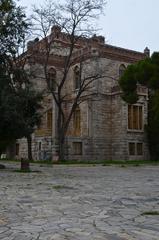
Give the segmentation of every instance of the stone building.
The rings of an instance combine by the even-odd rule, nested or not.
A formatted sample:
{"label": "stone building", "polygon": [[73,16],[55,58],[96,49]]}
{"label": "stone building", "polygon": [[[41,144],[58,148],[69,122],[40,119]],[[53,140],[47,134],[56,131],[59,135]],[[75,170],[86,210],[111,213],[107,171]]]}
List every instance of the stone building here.
{"label": "stone building", "polygon": [[[128,65],[135,63],[149,55],[149,51],[146,47],[144,53],[134,51],[109,45],[105,43],[104,37],[95,35],[89,39],[81,38],[77,43],[72,56],[72,64],[70,68],[65,86],[63,92],[69,95],[70,99],[74,97],[78,90],[78,78],[81,56],[83,56],[83,72],[91,73],[102,72],[102,77],[92,82],[91,89],[91,93],[90,97],[81,103],[77,108],[71,120],[67,133],[65,146],[65,153],[66,159],[73,160],[95,160],[120,160],[143,159],[148,159],[149,157],[145,127],[147,123],[147,89],[139,84],[138,89],[139,99],[136,104],[130,105],[124,102],[121,97],[121,91],[119,87],[118,81],[123,72]],[[39,160],[52,159],[56,160],[56,153],[57,125],[56,127],[57,108],[51,94],[46,90],[43,105],[43,117],[41,125],[33,135],[33,145],[32,147],[34,159]],[[69,51],[68,42],[68,36],[55,26],[54,26],[50,35],[48,38],[53,39],[49,60],[48,73],[52,81],[61,77],[64,64],[64,60]],[[43,77],[43,40],[40,41],[36,40],[28,43],[28,49],[25,55],[27,62],[26,68],[36,72],[37,76],[32,80],[37,90],[47,89],[45,80]],[[25,157],[27,153],[27,147],[25,138],[17,141],[16,146],[16,157]],[[66,112],[69,107],[70,101],[66,102],[65,104]]]}

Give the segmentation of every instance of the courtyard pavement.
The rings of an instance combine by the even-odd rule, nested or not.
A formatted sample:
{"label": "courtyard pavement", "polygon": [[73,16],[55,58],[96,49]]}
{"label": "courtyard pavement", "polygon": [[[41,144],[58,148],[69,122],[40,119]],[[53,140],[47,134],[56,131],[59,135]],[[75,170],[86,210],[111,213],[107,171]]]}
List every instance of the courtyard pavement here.
{"label": "courtyard pavement", "polygon": [[[159,215],[156,213],[159,212],[159,166],[141,166],[137,167],[105,166],[68,166],[60,165],[48,166],[32,165],[32,170],[40,170],[40,172],[22,173],[13,171],[19,167],[19,164],[5,163],[7,168],[4,170],[0,170],[0,239],[7,240],[135,240],[159,240]],[[151,215],[144,214],[149,211]]]}

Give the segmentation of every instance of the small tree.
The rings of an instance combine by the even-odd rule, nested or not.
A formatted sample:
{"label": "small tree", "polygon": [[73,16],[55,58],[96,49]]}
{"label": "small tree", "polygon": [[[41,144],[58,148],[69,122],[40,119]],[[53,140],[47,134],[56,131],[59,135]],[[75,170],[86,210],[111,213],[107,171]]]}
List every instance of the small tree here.
{"label": "small tree", "polygon": [[42,97],[42,93],[37,93],[33,88],[29,82],[28,84],[26,84],[24,88],[18,89],[17,94],[17,102],[18,118],[22,126],[22,130],[21,130],[23,138],[24,137],[26,137],[28,146],[28,160],[33,160],[32,153],[32,134],[35,130],[36,127],[40,124],[41,120],[41,115],[40,111],[42,107],[41,105]]}
{"label": "small tree", "polygon": [[126,102],[131,103],[136,103],[138,99],[137,88],[138,84],[140,84],[148,88],[148,123],[147,130],[148,134],[149,146],[151,157],[154,160],[159,160],[159,147],[158,149],[159,143],[159,53],[155,52],[156,53],[153,53],[151,57],[141,61],[133,65],[128,66],[124,74],[121,78],[119,82],[121,87],[123,91],[123,98]]}
{"label": "small tree", "polygon": [[[79,45],[80,40],[85,38],[86,42],[91,35],[96,32],[93,22],[101,13],[103,9],[105,2],[104,0],[80,0],[69,0],[61,4],[56,4],[52,2],[47,3],[47,5],[40,8],[34,8],[34,13],[35,27],[39,34],[43,39],[43,64],[45,80],[46,80],[48,88],[50,91],[56,104],[58,110],[57,117],[58,141],[58,145],[59,159],[64,161],[64,146],[66,134],[70,123],[71,118],[77,107],[81,102],[86,100],[90,94],[89,90],[90,90],[92,82],[102,77],[102,74],[98,72],[84,74],[84,69],[83,67],[86,55],[85,57],[82,53],[79,57],[79,83],[78,90],[70,104],[70,108],[67,112],[67,117],[64,109],[64,103],[68,102],[68,97],[71,93],[69,95],[64,93],[64,89],[68,78],[69,71],[74,63],[73,57],[78,43]],[[67,39],[67,46],[65,50],[62,46],[64,55],[63,58],[63,70],[60,78],[55,82],[56,88],[51,88],[49,82],[49,77],[48,70],[50,57],[50,52],[56,50],[57,48],[55,43],[61,30],[64,33]],[[55,35],[51,34],[49,38],[50,29],[54,25],[55,27]]]}

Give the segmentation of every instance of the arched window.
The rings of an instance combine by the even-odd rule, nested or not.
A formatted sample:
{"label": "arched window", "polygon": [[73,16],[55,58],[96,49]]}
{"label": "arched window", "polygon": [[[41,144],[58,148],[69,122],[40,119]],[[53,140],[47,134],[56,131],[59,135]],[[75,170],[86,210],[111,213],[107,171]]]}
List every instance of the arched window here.
{"label": "arched window", "polygon": [[48,72],[48,80],[49,88],[50,90],[54,90],[55,92],[56,86],[56,70],[54,68],[50,68]]}
{"label": "arched window", "polygon": [[119,68],[119,78],[121,78],[124,73],[125,69],[126,71],[126,66],[123,64],[121,64]]}
{"label": "arched window", "polygon": [[74,69],[74,77],[75,89],[79,89],[81,84],[81,81],[80,70],[78,66],[77,65]]}
{"label": "arched window", "polygon": [[78,106],[75,111],[74,114],[73,125],[74,123],[74,132],[76,136],[80,135],[81,129],[81,114],[79,106]]}

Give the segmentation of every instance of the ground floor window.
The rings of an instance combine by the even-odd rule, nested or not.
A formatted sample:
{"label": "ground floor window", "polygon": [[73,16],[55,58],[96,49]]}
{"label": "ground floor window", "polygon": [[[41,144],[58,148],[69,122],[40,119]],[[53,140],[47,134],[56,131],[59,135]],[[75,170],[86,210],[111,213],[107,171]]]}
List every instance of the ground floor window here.
{"label": "ground floor window", "polygon": [[19,143],[16,143],[15,148],[15,155],[18,156],[19,154]]}
{"label": "ground floor window", "polygon": [[143,143],[137,142],[129,142],[128,149],[129,147],[129,155],[134,156],[135,155],[142,156],[143,154]]}
{"label": "ground floor window", "polygon": [[38,150],[41,151],[42,147],[42,143],[40,141],[38,144]]}
{"label": "ground floor window", "polygon": [[81,130],[81,112],[79,106],[78,106],[75,111],[74,114],[73,122],[74,126],[74,132],[75,136],[80,136]]}
{"label": "ground floor window", "polygon": [[82,142],[73,142],[73,151],[74,155],[82,155]]}
{"label": "ground floor window", "polygon": [[49,109],[47,112],[47,129],[53,130],[52,129],[52,109]]}
{"label": "ground floor window", "polygon": [[143,155],[143,143],[137,143],[136,145],[137,155]]}
{"label": "ground floor window", "polygon": [[129,145],[129,155],[135,155],[135,143],[130,142]]}

